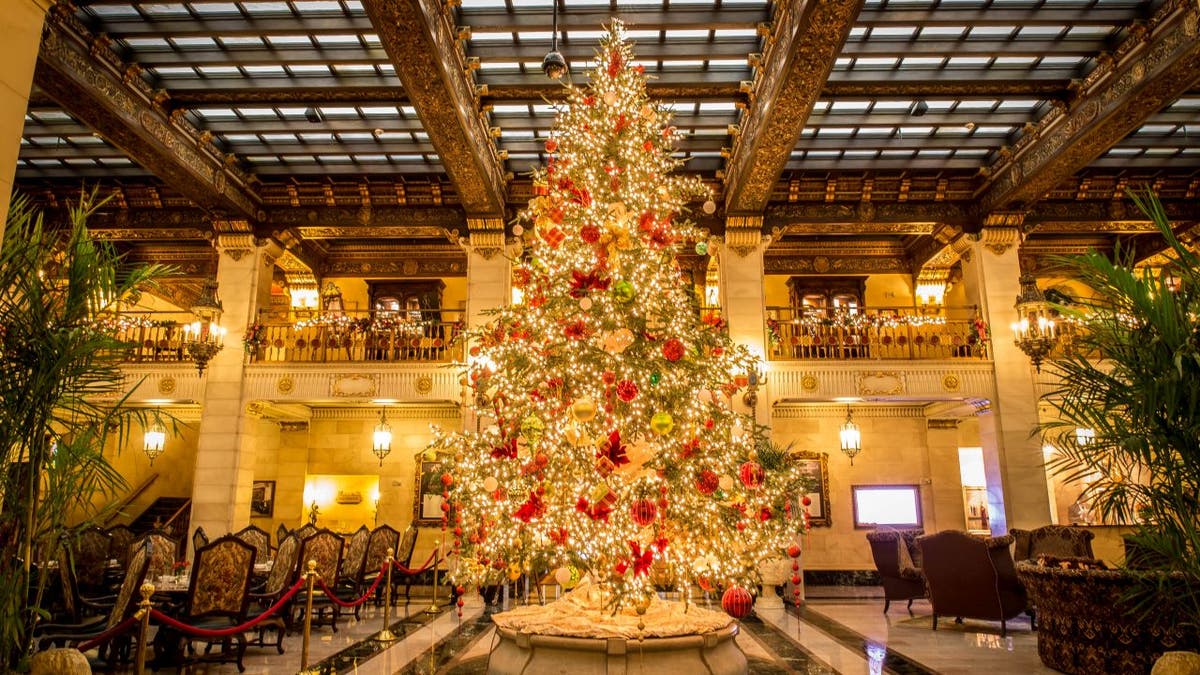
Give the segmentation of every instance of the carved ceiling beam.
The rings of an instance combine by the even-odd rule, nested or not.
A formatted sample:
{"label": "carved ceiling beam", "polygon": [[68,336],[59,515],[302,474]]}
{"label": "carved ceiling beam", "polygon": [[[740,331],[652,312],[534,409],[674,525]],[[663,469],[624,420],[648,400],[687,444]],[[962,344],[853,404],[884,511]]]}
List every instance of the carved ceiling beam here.
{"label": "carved ceiling beam", "polygon": [[491,137],[478,111],[474,87],[468,79],[466,64],[449,13],[454,9],[436,0],[366,0],[363,4],[374,25],[398,75],[461,199],[465,211],[471,215],[501,217],[505,214],[506,192],[503,166]]}
{"label": "carved ceiling beam", "polygon": [[728,214],[762,213],[797,141],[839,53],[863,4],[863,0],[792,0],[779,5],[761,60],[761,69],[752,86],[750,106],[736,135],[726,170],[725,209]]}
{"label": "carved ceiling beam", "polygon": [[126,65],[118,59],[104,36],[91,36],[75,18],[70,4],[58,4],[48,15],[35,71],[36,84],[66,110],[122,151],[130,158],[208,212],[261,221],[263,215],[260,200],[247,181],[249,177],[237,168],[235,158],[222,156],[211,143],[211,136],[198,132],[180,115],[169,115],[155,102],[156,95],[144,82],[136,65]]}
{"label": "carved ceiling beam", "polygon": [[1035,202],[1065,179],[1082,169],[1200,81],[1200,8],[1194,0],[1168,0],[1147,24],[1135,26],[1111,56],[1103,54],[1098,66],[1085,77],[1076,100],[1068,106],[1059,106],[1047,113],[1012,149],[1001,153],[1001,158],[988,169],[989,175],[978,196],[983,211]]}
{"label": "carved ceiling beam", "polygon": [[772,243],[764,254],[764,272],[768,274],[824,274],[839,275],[856,274],[909,273],[910,269],[903,244],[897,240],[860,241],[835,241],[791,241]]}
{"label": "carved ceiling beam", "polygon": [[348,276],[365,277],[458,277],[466,275],[467,257],[457,244],[446,243],[439,245],[412,245],[380,244],[373,242],[368,244],[331,247],[324,272],[325,277],[344,277]]}
{"label": "carved ceiling beam", "polygon": [[976,219],[972,205],[964,202],[906,202],[868,201],[853,202],[811,203],[800,202],[767,206],[764,222],[769,229],[782,229],[791,234],[931,234],[938,224],[964,225]]}

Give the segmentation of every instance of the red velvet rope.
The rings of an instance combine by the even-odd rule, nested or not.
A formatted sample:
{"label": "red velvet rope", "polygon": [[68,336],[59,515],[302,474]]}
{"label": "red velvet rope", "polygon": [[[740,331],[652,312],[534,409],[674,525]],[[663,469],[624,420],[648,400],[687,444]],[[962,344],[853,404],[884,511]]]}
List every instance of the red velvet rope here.
{"label": "red velvet rope", "polygon": [[303,588],[307,580],[306,577],[301,577],[287,592],[268,609],[254,618],[240,625],[217,630],[199,628],[187,625],[155,609],[151,609],[151,617],[162,622],[167,625],[190,635],[215,638],[232,636],[246,631],[258,625],[275,613]]}
{"label": "red velvet rope", "polygon": [[127,618],[114,627],[79,645],[77,648],[80,652],[86,652],[110,640],[114,637],[126,631],[140,619],[136,614]]}
{"label": "red velvet rope", "polygon": [[398,561],[393,560],[393,565],[400,573],[411,576],[427,571],[437,564],[440,559],[436,558],[439,551],[435,549],[426,560],[420,568],[415,569],[411,569],[405,566]]}
{"label": "red velvet rope", "polygon": [[317,584],[320,588],[333,603],[343,608],[351,608],[356,607],[364,603],[375,591],[383,578],[386,571],[386,561],[381,568],[380,573],[374,582],[364,595],[355,600],[349,601],[344,601],[337,597],[333,591],[320,579],[317,580]]}

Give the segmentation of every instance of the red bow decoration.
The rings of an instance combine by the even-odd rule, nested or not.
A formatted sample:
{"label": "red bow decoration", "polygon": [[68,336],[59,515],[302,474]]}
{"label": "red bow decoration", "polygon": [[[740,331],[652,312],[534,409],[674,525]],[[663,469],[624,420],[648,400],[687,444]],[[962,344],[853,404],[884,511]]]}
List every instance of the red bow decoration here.
{"label": "red bow decoration", "polygon": [[567,528],[560,528],[556,531],[551,531],[548,535],[552,542],[560,546],[564,546],[568,543],[569,535]]}
{"label": "red bow decoration", "polygon": [[590,194],[586,188],[576,188],[572,187],[569,191],[571,195],[572,200],[581,205],[586,207],[591,205],[592,201]]}
{"label": "red bow decoration", "polygon": [[580,497],[576,505],[576,509],[593,520],[599,520],[608,523],[608,517],[612,511],[610,503],[606,501],[602,501],[592,506],[585,497]]}
{"label": "red bow decoration", "polygon": [[627,446],[622,445],[619,430],[613,430],[609,435],[607,441],[601,443],[596,457],[607,457],[615,466],[619,466],[630,463],[626,453]]}
{"label": "red bow decoration", "polygon": [[582,340],[587,338],[592,333],[585,321],[581,319],[564,326],[564,336],[570,339],[577,340]]}
{"label": "red bow decoration", "polygon": [[585,297],[589,291],[594,290],[604,291],[608,289],[611,282],[611,278],[601,276],[596,269],[585,274],[577,270],[571,270],[572,277],[570,294],[572,297],[579,298]]}
{"label": "red bow decoration", "polygon": [[632,539],[629,543],[632,553],[632,561],[635,577],[648,574],[653,562],[653,548],[649,547],[643,552],[640,547],[640,544]]}
{"label": "red bow decoration", "polygon": [[545,504],[535,491],[530,491],[528,499],[524,502],[514,514],[515,517],[526,523],[534,519],[542,516],[545,512]]}

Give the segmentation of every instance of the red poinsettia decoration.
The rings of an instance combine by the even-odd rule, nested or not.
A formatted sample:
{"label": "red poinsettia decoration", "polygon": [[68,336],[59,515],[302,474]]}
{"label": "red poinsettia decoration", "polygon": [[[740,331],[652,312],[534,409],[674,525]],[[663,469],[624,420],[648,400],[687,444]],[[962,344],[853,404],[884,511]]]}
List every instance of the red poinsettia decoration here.
{"label": "red poinsettia decoration", "polygon": [[608,522],[608,517],[611,513],[611,502],[607,500],[603,500],[593,505],[584,497],[580,497],[576,505],[576,509],[586,515],[593,520]]}
{"label": "red poinsettia decoration", "polygon": [[670,362],[676,362],[684,356],[685,348],[682,342],[676,338],[670,338],[663,343],[662,352],[664,358]]}
{"label": "red poinsettia decoration", "polygon": [[577,340],[583,340],[588,338],[591,332],[587,324],[584,320],[580,319],[568,324],[564,328],[564,336],[570,339]]}
{"label": "red poinsettia decoration", "polygon": [[615,78],[623,64],[622,56],[615,50],[611,52],[609,62],[607,68],[607,73],[610,78]]}
{"label": "red poinsettia decoration", "polygon": [[582,240],[589,244],[593,244],[599,241],[601,233],[598,227],[594,225],[583,225],[580,230],[580,236]]}
{"label": "red poinsettia decoration", "polygon": [[619,466],[630,463],[627,454],[627,446],[622,444],[619,430],[613,430],[609,435],[607,440],[603,441],[598,447],[597,458],[603,457],[609,459],[615,466]]}
{"label": "red poinsettia decoration", "polygon": [[514,514],[515,517],[522,521],[527,523],[534,519],[541,517],[545,512],[545,504],[539,495],[534,491],[530,491],[527,499],[518,509]]}
{"label": "red poinsettia decoration", "polygon": [[644,551],[642,551],[639,542],[630,539],[629,544],[631,549],[632,555],[631,559],[635,577],[648,574],[651,568],[653,561],[653,548],[649,547]]}
{"label": "red poinsettia decoration", "polygon": [[512,459],[517,457],[518,452],[516,435],[508,439],[503,439],[499,445],[493,447],[491,451],[491,457],[498,459]]}
{"label": "red poinsettia decoration", "polygon": [[570,296],[577,298],[581,298],[587,296],[589,291],[594,290],[604,291],[608,289],[611,282],[610,277],[602,277],[598,269],[594,269],[586,274],[575,269],[571,271],[572,278]]}

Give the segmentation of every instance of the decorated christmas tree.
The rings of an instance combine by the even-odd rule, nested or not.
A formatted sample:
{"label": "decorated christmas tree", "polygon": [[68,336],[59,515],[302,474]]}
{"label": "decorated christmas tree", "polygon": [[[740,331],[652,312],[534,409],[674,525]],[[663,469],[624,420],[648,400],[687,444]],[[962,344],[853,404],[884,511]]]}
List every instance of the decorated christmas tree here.
{"label": "decorated christmas tree", "polygon": [[548,574],[570,589],[583,575],[602,588],[606,606],[614,610],[647,602],[655,587],[754,588],[759,562],[799,551],[793,542],[805,519],[796,497],[801,485],[788,452],[770,443],[751,417],[738,411],[742,388],[755,381],[758,364],[746,349],[732,343],[718,314],[702,313],[693,285],[682,276],[675,259],[685,245],[705,255],[707,235],[687,219],[688,205],[704,202],[709,192],[699,178],[672,175],[682,162],[671,155],[678,134],[667,111],[647,99],[646,79],[616,21],[603,41],[587,87],[570,86],[546,149],[551,159],[533,175],[536,193],[512,230],[525,241],[512,278],[524,299],[497,312],[488,324],[468,332],[469,358],[463,381],[480,423],[474,431],[438,434],[432,448],[446,455],[448,522],[459,558],[454,581],[463,586]]}

